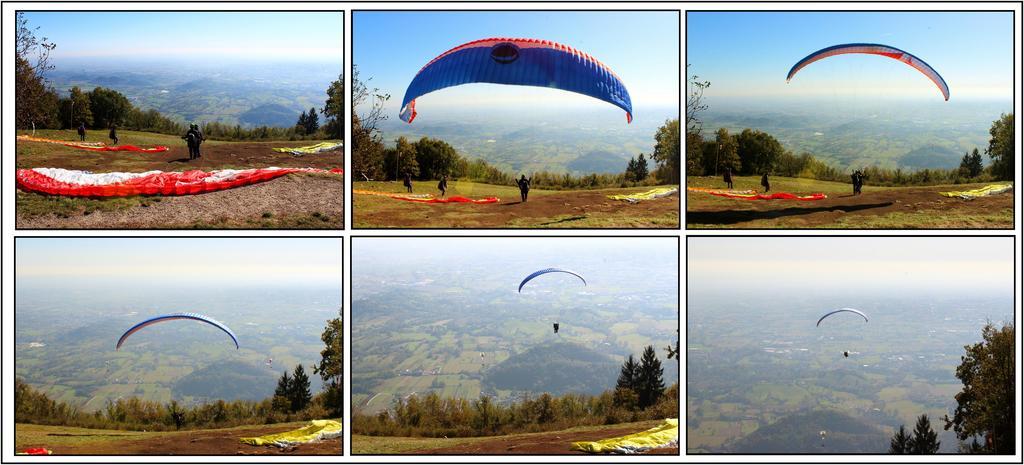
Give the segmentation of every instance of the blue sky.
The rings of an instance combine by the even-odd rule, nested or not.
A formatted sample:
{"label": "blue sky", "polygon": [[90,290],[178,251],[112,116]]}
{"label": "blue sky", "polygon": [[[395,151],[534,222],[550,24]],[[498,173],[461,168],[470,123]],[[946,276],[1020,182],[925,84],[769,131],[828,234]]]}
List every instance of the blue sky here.
{"label": "blue sky", "polygon": [[68,58],[105,59],[140,59],[194,60],[271,61],[338,62],[343,60],[343,17],[341,12],[129,12],[41,12],[26,14],[30,27],[40,27],[37,36],[47,37],[58,46],[51,55],[56,60]]}
{"label": "blue sky", "polygon": [[342,245],[338,238],[251,238],[241,239],[181,238],[175,239],[143,238],[25,238],[16,241],[16,278],[35,282],[47,282],[58,287],[85,283],[167,287],[184,283],[233,286],[276,285],[336,285],[340,290],[342,275]]}
{"label": "blue sky", "polygon": [[[583,50],[613,69],[626,85],[635,107],[649,106],[678,107],[679,93],[679,15],[674,12],[357,12],[353,16],[353,61],[357,65],[362,79],[373,78],[368,84],[392,95],[388,106],[396,113],[408,84],[423,65],[444,51],[469,41],[490,37],[536,38],[555,41]],[[621,123],[621,109],[588,97],[551,89],[485,84],[475,84],[446,89],[418,98],[417,105],[421,113],[426,109],[438,110],[446,106],[487,105],[504,104],[503,112],[540,106],[572,106],[608,113]]]}
{"label": "blue sky", "polygon": [[787,86],[785,78],[790,67],[808,54],[831,45],[856,42],[878,43],[900,48],[924,60],[942,75],[950,88],[951,102],[961,99],[1013,99],[1013,42],[1012,13],[932,13],[922,12],[852,13],[692,12],[687,15],[687,62],[691,64],[689,72],[713,83],[705,94],[709,97],[761,97],[889,95],[943,101],[940,92],[924,75],[897,61],[882,57],[862,55],[832,57],[812,64],[800,71]]}

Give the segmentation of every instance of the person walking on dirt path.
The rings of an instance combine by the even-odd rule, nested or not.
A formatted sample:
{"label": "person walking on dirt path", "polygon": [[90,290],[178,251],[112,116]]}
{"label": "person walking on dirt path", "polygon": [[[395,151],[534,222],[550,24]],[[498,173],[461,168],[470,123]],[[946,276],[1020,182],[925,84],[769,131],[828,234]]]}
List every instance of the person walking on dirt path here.
{"label": "person walking on dirt path", "polygon": [[448,189],[447,176],[448,175],[443,175],[437,186],[441,193],[441,199],[445,198],[447,187]]}
{"label": "person walking on dirt path", "polygon": [[404,175],[403,185],[405,186],[407,193],[412,193],[413,191],[412,181],[410,172],[406,171]]}
{"label": "person walking on dirt path", "polygon": [[77,130],[81,142],[85,142],[86,140],[86,130],[85,123],[81,122]]}
{"label": "person walking on dirt path", "polygon": [[733,189],[733,184],[732,177],[731,168],[726,168],[723,175],[723,179],[726,184],[728,189]]}
{"label": "person walking on dirt path", "polygon": [[119,143],[119,139],[117,133],[116,125],[112,124],[108,135],[112,142],[113,140],[112,145],[117,146]]}
{"label": "person walking on dirt path", "polygon": [[530,185],[532,178],[526,178],[524,173],[520,179],[516,182],[520,190],[521,196],[521,202],[526,202],[528,197],[528,193],[530,188]]}
{"label": "person walking on dirt path", "polygon": [[761,179],[761,184],[765,189],[765,193],[768,193],[770,190],[770,185],[768,176],[768,172],[764,173]]}

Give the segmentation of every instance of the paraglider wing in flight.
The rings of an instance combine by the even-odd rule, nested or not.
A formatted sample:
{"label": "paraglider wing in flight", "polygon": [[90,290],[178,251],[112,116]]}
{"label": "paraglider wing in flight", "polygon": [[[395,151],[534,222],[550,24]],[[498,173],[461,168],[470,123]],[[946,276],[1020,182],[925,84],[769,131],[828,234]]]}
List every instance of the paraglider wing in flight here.
{"label": "paraglider wing in flight", "polygon": [[786,78],[787,84],[798,71],[812,63],[833,56],[847,54],[867,54],[888,57],[902,62],[914,68],[927,77],[936,85],[946,101],[950,98],[949,87],[938,72],[924,61],[914,55],[894,47],[879,44],[861,43],[851,43],[827,47],[812,53],[799,61],[790,70]]}
{"label": "paraglider wing in flight", "polygon": [[519,292],[521,292],[524,285],[533,279],[541,275],[549,273],[566,273],[578,277],[583,283],[586,287],[586,282],[584,278],[579,274],[572,271],[556,268],[547,268],[545,269],[539,270],[529,275],[523,280],[519,286]]}
{"label": "paraglider wing in flight", "polygon": [[234,333],[227,327],[218,321],[206,316],[195,313],[173,313],[147,319],[129,328],[118,340],[115,350],[119,349],[123,344],[127,338],[136,332],[148,326],[159,323],[175,320],[192,320],[206,323],[216,327],[221,330],[229,336],[235,344],[237,350],[239,347],[238,340]]}
{"label": "paraglider wing in flight", "polygon": [[409,85],[403,99],[400,112],[400,119],[411,124],[417,115],[415,104],[418,97],[444,88],[473,83],[486,83],[553,88],[585,95],[610,103],[626,111],[627,123],[632,121],[632,107],[630,95],[620,78],[609,68],[588,54],[574,48],[547,40],[519,38],[486,38],[462,44],[443,53],[426,64],[415,76]]}
{"label": "paraglider wing in flight", "polygon": [[857,314],[864,318],[865,322],[869,321],[867,315],[860,311],[855,309],[849,308],[840,308],[842,309],[835,310],[825,314],[817,321],[816,327],[820,326],[821,322],[830,316],[839,313],[845,312],[849,312]]}

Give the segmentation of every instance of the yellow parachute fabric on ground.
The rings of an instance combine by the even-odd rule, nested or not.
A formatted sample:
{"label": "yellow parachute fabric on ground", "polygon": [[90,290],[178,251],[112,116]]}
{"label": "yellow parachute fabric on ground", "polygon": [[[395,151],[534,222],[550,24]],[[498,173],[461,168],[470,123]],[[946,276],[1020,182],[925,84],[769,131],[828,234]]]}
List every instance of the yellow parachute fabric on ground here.
{"label": "yellow parachute fabric on ground", "polygon": [[88,147],[92,148],[105,146],[105,144],[101,142],[90,142],[70,141],[49,139],[27,135],[17,135],[15,139],[19,140],[35,142],[40,142],[64,145],[72,147]]}
{"label": "yellow parachute fabric on ground", "polygon": [[574,442],[570,449],[593,453],[616,453],[627,454],[640,452],[650,449],[665,447],[678,443],[678,419],[666,419],[661,425],[642,432],[620,437],[591,442]]}
{"label": "yellow parachute fabric on ground", "polygon": [[290,153],[296,155],[309,154],[332,151],[340,149],[344,147],[342,142],[323,142],[309,146],[290,148],[272,148],[275,152]]}
{"label": "yellow parachute fabric on ground", "polygon": [[940,195],[948,197],[958,197],[964,199],[970,200],[975,198],[1007,192],[1013,188],[1012,184],[995,184],[972,190],[964,191],[956,191],[940,192]]}
{"label": "yellow parachute fabric on ground", "polygon": [[637,202],[641,200],[649,200],[667,196],[678,192],[678,188],[674,187],[661,187],[638,193],[628,194],[608,195],[607,198],[614,200],[624,200],[630,202]]}
{"label": "yellow parachute fabric on ground", "polygon": [[340,438],[342,434],[342,426],[341,422],[333,420],[312,420],[308,426],[298,429],[281,433],[255,437],[239,438],[242,443],[258,446],[267,445],[273,445],[279,447],[284,447],[295,444],[306,443],[320,440]]}

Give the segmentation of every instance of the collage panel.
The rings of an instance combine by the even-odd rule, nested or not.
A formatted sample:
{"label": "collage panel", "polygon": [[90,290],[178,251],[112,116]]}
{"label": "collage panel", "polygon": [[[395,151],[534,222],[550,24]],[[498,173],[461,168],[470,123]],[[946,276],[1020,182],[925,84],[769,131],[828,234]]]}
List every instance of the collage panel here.
{"label": "collage panel", "polygon": [[677,8],[658,10],[553,11],[549,10],[356,10],[352,11],[352,224],[354,228],[443,229],[577,228],[582,229],[678,229],[681,204],[679,189],[681,141],[679,127],[681,70],[679,63],[681,14]]}
{"label": "collage panel", "polygon": [[998,462],[1011,459],[1020,438],[1015,419],[1020,412],[1017,376],[1020,366],[1016,331],[1019,253],[1011,236],[693,236],[687,238],[686,357],[686,453],[696,455],[880,455],[867,460],[891,463],[890,454],[996,454]]}
{"label": "collage panel", "polygon": [[16,229],[344,229],[344,11],[120,11],[62,11],[20,10],[16,12],[15,155],[16,172],[6,174],[16,182],[15,223]]}
{"label": "collage panel", "polygon": [[687,229],[944,229],[949,230],[1014,229],[1017,175],[1014,112],[1019,102],[1014,83],[1019,84],[1019,21],[1012,4],[1005,4],[1001,11],[926,11],[946,6],[932,3],[917,11],[696,11],[686,11],[687,117]]}
{"label": "collage panel", "polygon": [[18,454],[65,456],[298,456],[342,454],[342,278],[342,238],[238,238],[22,237],[15,240],[14,377],[13,429],[3,433]]}
{"label": "collage panel", "polygon": [[351,449],[354,456],[495,455],[547,456],[577,454],[679,454],[679,237],[365,237],[355,236],[351,245]]}

